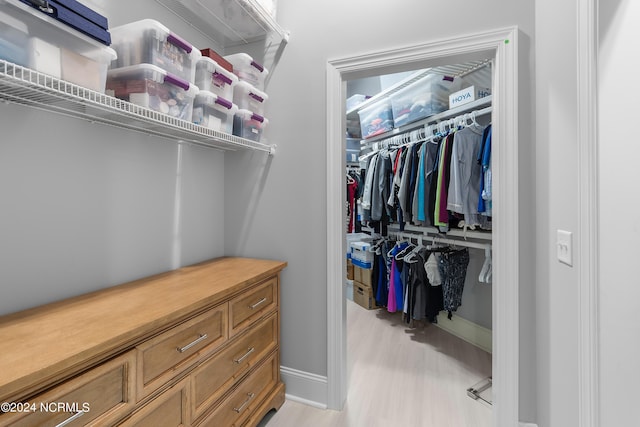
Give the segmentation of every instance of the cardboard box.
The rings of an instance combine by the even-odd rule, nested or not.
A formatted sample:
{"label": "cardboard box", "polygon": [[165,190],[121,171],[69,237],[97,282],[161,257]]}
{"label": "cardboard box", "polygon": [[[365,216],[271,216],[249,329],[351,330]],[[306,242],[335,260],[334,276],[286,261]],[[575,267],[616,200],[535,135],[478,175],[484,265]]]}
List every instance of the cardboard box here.
{"label": "cardboard box", "polygon": [[347,260],[347,279],[350,280],[354,280],[354,266],[351,260]]}
{"label": "cardboard box", "polygon": [[373,295],[373,291],[370,286],[366,286],[361,283],[354,281],[353,284],[353,301],[366,309],[374,309],[379,307],[375,304],[375,299]]}
{"label": "cardboard box", "polygon": [[202,56],[211,58],[213,60],[219,65],[226,70],[233,73],[233,66],[230,62],[225,59],[214,50],[210,48],[200,49]]}
{"label": "cardboard box", "polygon": [[354,264],[354,280],[358,282],[367,287],[372,287],[372,269],[368,269],[362,268]]}

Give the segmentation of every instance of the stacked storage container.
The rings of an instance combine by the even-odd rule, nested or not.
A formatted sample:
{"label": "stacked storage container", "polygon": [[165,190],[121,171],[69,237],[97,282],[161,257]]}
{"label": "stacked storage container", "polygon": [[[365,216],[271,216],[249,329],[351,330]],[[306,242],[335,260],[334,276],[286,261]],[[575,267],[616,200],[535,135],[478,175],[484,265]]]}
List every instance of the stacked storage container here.
{"label": "stacked storage container", "polygon": [[395,126],[398,127],[423,119],[446,110],[449,108],[449,95],[459,89],[460,85],[458,80],[440,75],[433,74],[429,74],[392,95],[391,102]]}
{"label": "stacked storage container", "polygon": [[199,91],[197,87],[171,74],[159,67],[151,64],[144,63],[108,70],[107,92],[113,96],[143,107],[183,120],[192,121],[192,116],[194,100]]}
{"label": "stacked storage container", "polygon": [[235,104],[237,104],[239,109],[245,109],[260,115],[264,115],[265,109],[265,104],[268,99],[268,95],[245,81],[239,81],[234,90],[233,100]]}
{"label": "stacked storage container", "polygon": [[259,64],[249,55],[245,53],[240,53],[231,55],[223,57],[233,65],[233,72],[237,75],[240,80],[245,81],[249,83],[256,88],[260,90],[264,90],[266,77],[268,74],[268,70],[260,64]]}
{"label": "stacked storage container", "polygon": [[234,88],[238,82],[238,78],[231,72],[209,57],[203,57],[198,60],[196,67],[195,82],[200,91],[194,103],[194,111],[193,122],[217,131],[221,131],[225,133],[231,134],[233,129],[233,118],[238,108],[232,101],[234,94]]}
{"label": "stacked storage container", "polygon": [[58,0],[51,3],[57,13],[50,15],[44,12],[35,5],[31,6],[17,0],[0,0],[0,59],[33,69],[39,72],[100,92],[104,92],[108,66],[116,57],[116,52],[109,47],[110,39],[107,18],[73,0]]}
{"label": "stacked storage container", "polygon": [[254,61],[252,57],[245,53],[230,55],[223,57],[233,65],[233,72],[238,77],[239,81],[234,90],[234,101],[238,106],[238,110],[234,117],[233,134],[240,137],[253,140],[259,142],[264,129],[268,124],[268,119],[264,118],[265,103],[268,98],[267,94],[263,92],[265,85],[265,81],[268,71],[266,68]]}
{"label": "stacked storage container", "polygon": [[211,129],[229,134],[231,134],[233,129],[233,118],[238,109],[237,106],[230,101],[212,92],[201,90],[196,96],[194,103],[193,118],[194,123]]}
{"label": "stacked storage container", "polygon": [[242,138],[249,139],[258,142],[260,142],[264,129],[268,124],[268,119],[262,116],[245,109],[239,109],[234,116],[233,129],[233,134]]}
{"label": "stacked storage container", "polygon": [[203,57],[198,60],[196,67],[195,84],[200,90],[212,92],[221,97],[228,100],[233,100],[234,92],[234,87],[238,82],[237,76],[220,65],[214,60],[208,57]]}
{"label": "stacked storage container", "polygon": [[379,135],[385,132],[390,131],[394,128],[394,122],[391,103],[388,99],[382,99],[366,107],[357,111],[360,118],[361,132],[364,139]]}
{"label": "stacked storage container", "polygon": [[112,29],[113,46],[118,54],[118,59],[112,63],[112,69],[108,71],[107,88],[116,97],[127,100],[135,104],[188,121],[192,119],[193,102],[199,90],[194,83],[197,63],[201,56],[200,51],[157,21],[146,19],[121,26]]}

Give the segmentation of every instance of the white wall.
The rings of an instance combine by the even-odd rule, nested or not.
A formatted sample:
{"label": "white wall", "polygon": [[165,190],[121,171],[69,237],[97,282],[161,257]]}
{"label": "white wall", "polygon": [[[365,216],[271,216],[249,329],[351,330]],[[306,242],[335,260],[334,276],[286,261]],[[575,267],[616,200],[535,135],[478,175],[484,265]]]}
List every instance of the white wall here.
{"label": "white wall", "polygon": [[579,261],[574,252],[574,268],[561,264],[556,258],[556,230],[561,229],[573,232],[575,249],[580,245],[578,204],[579,206],[578,158],[580,142],[577,137],[577,2],[562,2],[547,0],[537,0],[536,5],[536,36],[535,43],[536,65],[536,129],[535,152],[536,166],[535,219],[538,232],[536,238],[537,312],[538,410],[538,426],[543,427],[555,426],[578,427],[579,355],[578,351],[579,321]]}
{"label": "white wall", "polygon": [[[278,19],[285,28],[291,30],[291,39],[270,81],[267,115],[271,121],[268,133],[271,142],[278,144],[278,152],[269,166],[271,171],[264,175],[263,157],[240,154],[226,155],[226,174],[225,213],[227,220],[225,247],[229,254],[261,256],[284,259],[290,264],[283,273],[282,302],[282,366],[320,375],[327,374],[326,263],[326,220],[325,131],[326,101],[325,68],[328,60],[508,26],[518,25],[521,30],[520,89],[522,122],[520,126],[521,146],[532,147],[532,41],[534,26],[534,7],[531,2],[498,0],[474,2],[460,0],[415,2],[406,0],[371,7],[371,3],[363,0],[344,2],[333,0],[322,2],[307,2],[280,0]],[[533,276],[527,269],[520,285],[528,305],[523,311],[522,368],[521,412],[523,420],[535,420],[535,348],[533,300]],[[531,242],[534,234],[533,226],[527,226],[524,240]],[[533,250],[525,248],[524,252],[533,258]],[[532,182],[532,176],[525,176],[523,181]]]}
{"label": "white wall", "polygon": [[599,121],[599,180],[600,208],[599,212],[600,264],[599,286],[600,290],[600,406],[601,413],[600,426],[637,425],[636,386],[640,381],[640,370],[638,364],[640,360],[640,323],[638,319],[640,304],[640,288],[638,280],[637,244],[640,239],[640,198],[637,188],[640,177],[637,160],[640,156],[640,146],[634,136],[639,110],[634,94],[634,72],[640,65],[640,60],[637,54],[637,41],[640,36],[637,19],[640,14],[640,3],[630,0],[600,1],[599,54]]}
{"label": "white wall", "polygon": [[[3,130],[0,145],[0,192],[2,199],[0,214],[0,285],[4,293],[0,301],[0,315],[208,259],[224,255],[224,154],[213,150],[185,145],[182,154],[182,176],[178,177],[178,145],[165,140],[14,105],[0,104],[0,126]],[[133,2],[117,0],[104,5],[112,26],[147,17],[170,23],[171,29],[196,45],[209,44],[206,39],[151,0]],[[179,235],[174,235],[176,212],[180,219]],[[180,182],[182,191],[176,193],[176,185]]]}

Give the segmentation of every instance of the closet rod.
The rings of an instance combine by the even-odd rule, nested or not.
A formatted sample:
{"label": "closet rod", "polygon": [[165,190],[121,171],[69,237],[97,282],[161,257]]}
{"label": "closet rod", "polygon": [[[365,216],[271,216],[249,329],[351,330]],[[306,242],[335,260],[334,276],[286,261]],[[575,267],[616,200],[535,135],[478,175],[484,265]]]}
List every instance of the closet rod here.
{"label": "closet rod", "polygon": [[388,235],[407,239],[418,239],[422,244],[426,240],[435,243],[439,243],[457,246],[462,246],[471,248],[482,249],[491,249],[492,246],[491,243],[481,243],[471,242],[463,240],[456,240],[438,237],[434,236],[430,237],[426,234],[410,233],[391,231],[388,232]]}

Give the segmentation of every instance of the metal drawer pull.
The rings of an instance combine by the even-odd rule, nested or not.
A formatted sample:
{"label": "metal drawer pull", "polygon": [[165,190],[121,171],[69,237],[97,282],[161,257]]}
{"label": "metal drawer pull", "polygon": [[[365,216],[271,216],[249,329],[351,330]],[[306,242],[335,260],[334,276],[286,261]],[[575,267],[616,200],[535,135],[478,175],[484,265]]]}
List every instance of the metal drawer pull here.
{"label": "metal drawer pull", "polygon": [[234,411],[238,413],[240,413],[248,404],[255,395],[255,393],[247,393],[247,397],[248,396],[245,402],[238,408],[233,408]]}
{"label": "metal drawer pull", "polygon": [[232,361],[238,364],[239,364],[252,353],[256,350],[255,349],[254,347],[250,348],[249,348],[247,352],[241,357],[237,359],[235,359]]}
{"label": "metal drawer pull", "polygon": [[206,334],[200,334],[199,338],[198,338],[189,344],[183,347],[178,347],[177,350],[181,353],[182,353],[206,339],[207,339],[208,335]]}
{"label": "metal drawer pull", "polygon": [[267,301],[267,299],[268,298],[264,297],[256,303],[252,305],[249,305],[249,308],[254,309],[263,303]]}
{"label": "metal drawer pull", "polygon": [[84,415],[84,411],[79,411],[72,416],[58,424],[54,427],[62,427],[72,422],[77,419],[83,415]]}

